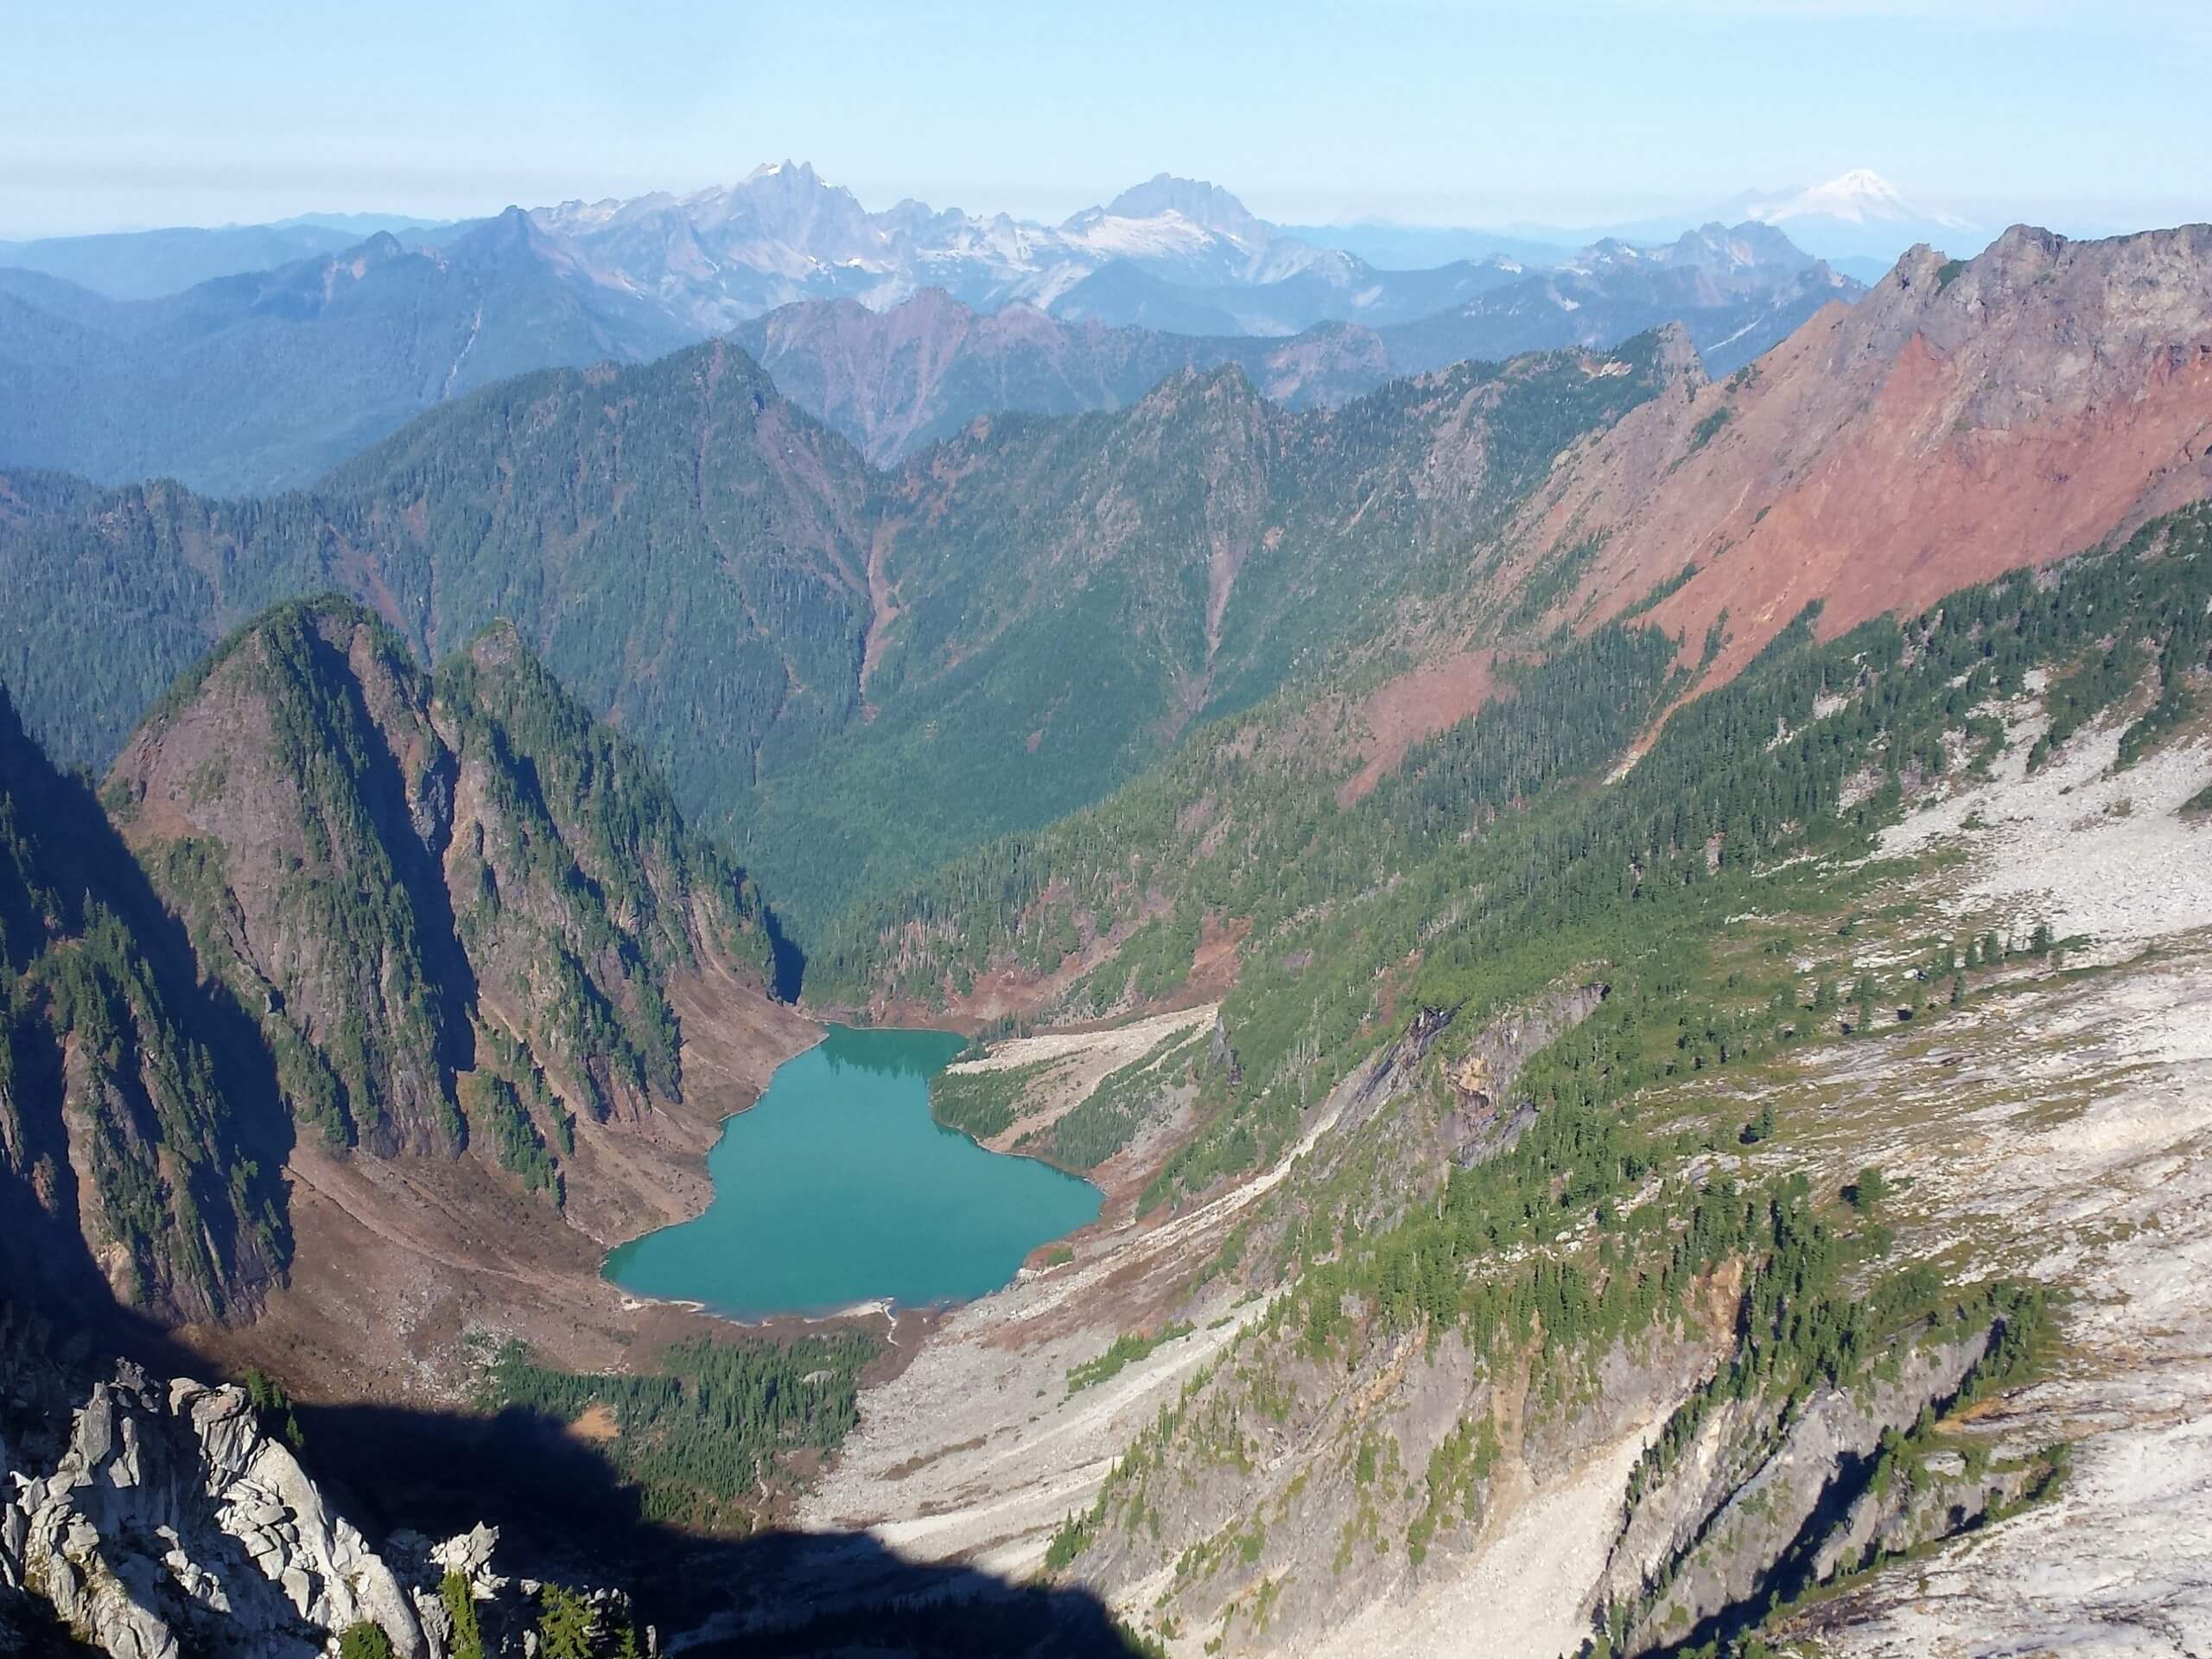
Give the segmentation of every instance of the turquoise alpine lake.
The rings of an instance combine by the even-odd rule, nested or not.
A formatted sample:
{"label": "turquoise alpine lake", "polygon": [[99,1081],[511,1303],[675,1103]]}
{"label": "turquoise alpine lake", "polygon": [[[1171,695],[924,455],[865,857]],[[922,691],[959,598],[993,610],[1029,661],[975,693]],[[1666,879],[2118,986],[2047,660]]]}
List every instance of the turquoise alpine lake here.
{"label": "turquoise alpine lake", "polygon": [[933,1031],[856,1029],[831,1025],[823,1043],[781,1066],[753,1107],[729,1120],[708,1161],[715,1196],[704,1215],[617,1247],[605,1264],[608,1278],[634,1294],[696,1302],[738,1319],[829,1312],[873,1300],[912,1307],[973,1299],[1008,1283],[1029,1252],[1094,1220],[1103,1196],[1090,1184],[1031,1159],[994,1154],[931,1117],[927,1084],[964,1046],[959,1035]]}

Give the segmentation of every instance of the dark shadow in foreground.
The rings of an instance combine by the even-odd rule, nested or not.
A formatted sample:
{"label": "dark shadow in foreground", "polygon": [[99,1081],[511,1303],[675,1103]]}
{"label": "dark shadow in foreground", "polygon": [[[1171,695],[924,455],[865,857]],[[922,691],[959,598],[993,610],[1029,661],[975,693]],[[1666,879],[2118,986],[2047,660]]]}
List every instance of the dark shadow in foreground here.
{"label": "dark shadow in foreground", "polygon": [[703,1537],[643,1518],[635,1490],[620,1484],[605,1462],[556,1419],[512,1408],[492,1418],[365,1405],[301,1408],[308,1462],[375,1539],[399,1526],[443,1537],[482,1522],[500,1529],[498,1572],[627,1590],[641,1622],[657,1626],[663,1644],[683,1634],[688,1652],[719,1656],[801,1656],[848,1651],[985,1659],[1053,1656],[1119,1659],[1135,1651],[1100,1600],[1084,1590],[1020,1585],[963,1566],[908,1563],[868,1534],[767,1531],[743,1540]]}
{"label": "dark shadow in foreground", "polygon": [[[513,1408],[493,1416],[372,1405],[299,1406],[302,1462],[337,1511],[354,1522],[380,1551],[402,1528],[438,1540],[487,1523],[501,1534],[493,1570],[503,1575],[627,1592],[639,1624],[655,1626],[663,1647],[682,1636],[686,1651],[728,1659],[843,1653],[959,1659],[1122,1659],[1137,1651],[1097,1598],[1081,1589],[1020,1585],[962,1566],[908,1563],[867,1534],[767,1531],[743,1540],[703,1536],[643,1517],[636,1490],[621,1483],[601,1458],[559,1420]],[[18,1299],[19,1310],[42,1302],[41,1351],[67,1381],[33,1412],[47,1420],[46,1436],[67,1437],[67,1413],[124,1357],[157,1376],[219,1382],[219,1370],[110,1297]],[[30,1655],[75,1653],[60,1633],[0,1619],[0,1632],[34,1637]],[[17,1341],[34,1322],[10,1318],[0,1324]]]}

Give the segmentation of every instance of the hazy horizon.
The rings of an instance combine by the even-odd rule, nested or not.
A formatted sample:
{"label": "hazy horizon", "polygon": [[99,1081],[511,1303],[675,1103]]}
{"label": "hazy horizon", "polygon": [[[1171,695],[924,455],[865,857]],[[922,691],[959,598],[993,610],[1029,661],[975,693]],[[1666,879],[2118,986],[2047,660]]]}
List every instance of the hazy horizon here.
{"label": "hazy horizon", "polygon": [[[577,3],[459,11],[408,0],[375,13],[315,18],[258,1],[204,19],[129,0],[99,10],[19,16],[12,94],[0,107],[0,236],[20,238],[359,212],[449,219],[555,202],[727,185],[765,160],[805,160],[873,209],[905,199],[1053,223],[1160,170],[1217,181],[1276,223],[1580,228],[1706,216],[1749,189],[1782,191],[1868,167],[1916,202],[1995,228],[2020,219],[2084,233],[2212,218],[2212,191],[2187,148],[2171,142],[2196,106],[2188,45],[2212,43],[2212,23],[2172,0],[2106,9],[2065,0],[1579,0],[1561,6],[1403,0],[1379,8],[1139,5],[1113,16],[1031,13],[1000,2],[956,8],[849,5],[830,17],[689,3],[620,19]],[[2065,88],[2049,85],[2050,63],[2069,66]]]}

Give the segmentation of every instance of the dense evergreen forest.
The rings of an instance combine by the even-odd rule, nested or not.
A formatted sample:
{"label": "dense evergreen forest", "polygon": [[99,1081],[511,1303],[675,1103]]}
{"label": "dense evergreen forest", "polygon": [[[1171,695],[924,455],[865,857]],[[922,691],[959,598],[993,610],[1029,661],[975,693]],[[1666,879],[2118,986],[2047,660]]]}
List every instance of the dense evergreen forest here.
{"label": "dense evergreen forest", "polygon": [[1334,644],[1373,631],[1403,598],[1448,582],[1566,446],[1685,373],[1673,336],[1645,335],[1599,359],[1560,352],[1398,382],[1334,412],[1292,412],[1265,401],[1235,368],[1176,377],[1130,410],[1070,419],[1002,416],[886,475],[784,400],[742,352],[713,342],[640,367],[525,374],[432,411],[299,493],[216,501],[162,481],[103,493],[45,474],[0,482],[0,575],[48,626],[0,640],[0,668],[34,733],[65,763],[105,767],[141,714],[227,630],[275,601],[337,588],[369,603],[425,662],[444,658],[500,618],[588,709],[617,725],[671,780],[688,816],[729,842],[809,937],[859,893],[883,894],[1001,833],[1039,830],[1158,762],[1192,721],[1256,704]]}
{"label": "dense evergreen forest", "polygon": [[719,1342],[699,1338],[664,1351],[652,1372],[579,1375],[547,1368],[518,1344],[503,1348],[487,1374],[481,1404],[488,1411],[522,1407],[575,1425],[594,1412],[607,1414],[605,1429],[588,1424],[618,1472],[636,1487],[645,1519],[745,1531],[792,1482],[795,1456],[830,1452],[857,1421],[857,1378],[880,1344],[865,1334],[846,1332],[774,1344],[760,1341]]}

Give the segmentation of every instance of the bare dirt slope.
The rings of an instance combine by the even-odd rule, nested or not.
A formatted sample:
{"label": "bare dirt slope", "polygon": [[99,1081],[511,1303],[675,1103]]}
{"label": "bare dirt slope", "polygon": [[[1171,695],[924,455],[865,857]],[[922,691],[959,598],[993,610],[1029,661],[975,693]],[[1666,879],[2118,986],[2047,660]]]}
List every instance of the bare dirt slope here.
{"label": "bare dirt slope", "polygon": [[520,1192],[511,1177],[479,1157],[337,1158],[302,1142],[287,1166],[296,1252],[288,1286],[270,1295],[264,1316],[251,1326],[186,1331],[185,1338],[234,1368],[252,1363],[285,1378],[301,1396],[446,1402],[465,1395],[488,1355],[508,1338],[520,1338],[559,1363],[576,1370],[622,1369],[638,1352],[691,1332],[728,1328],[683,1309],[638,1303],[601,1275],[607,1248],[625,1236],[699,1214],[712,1198],[703,1161],[727,1117],[753,1104],[777,1065],[818,1040],[819,1027],[714,965],[677,980],[673,1000],[685,1030],[685,1097],[629,1120],[579,1123],[574,1170],[584,1188],[621,1192],[621,1230],[601,1237],[543,1199]]}

